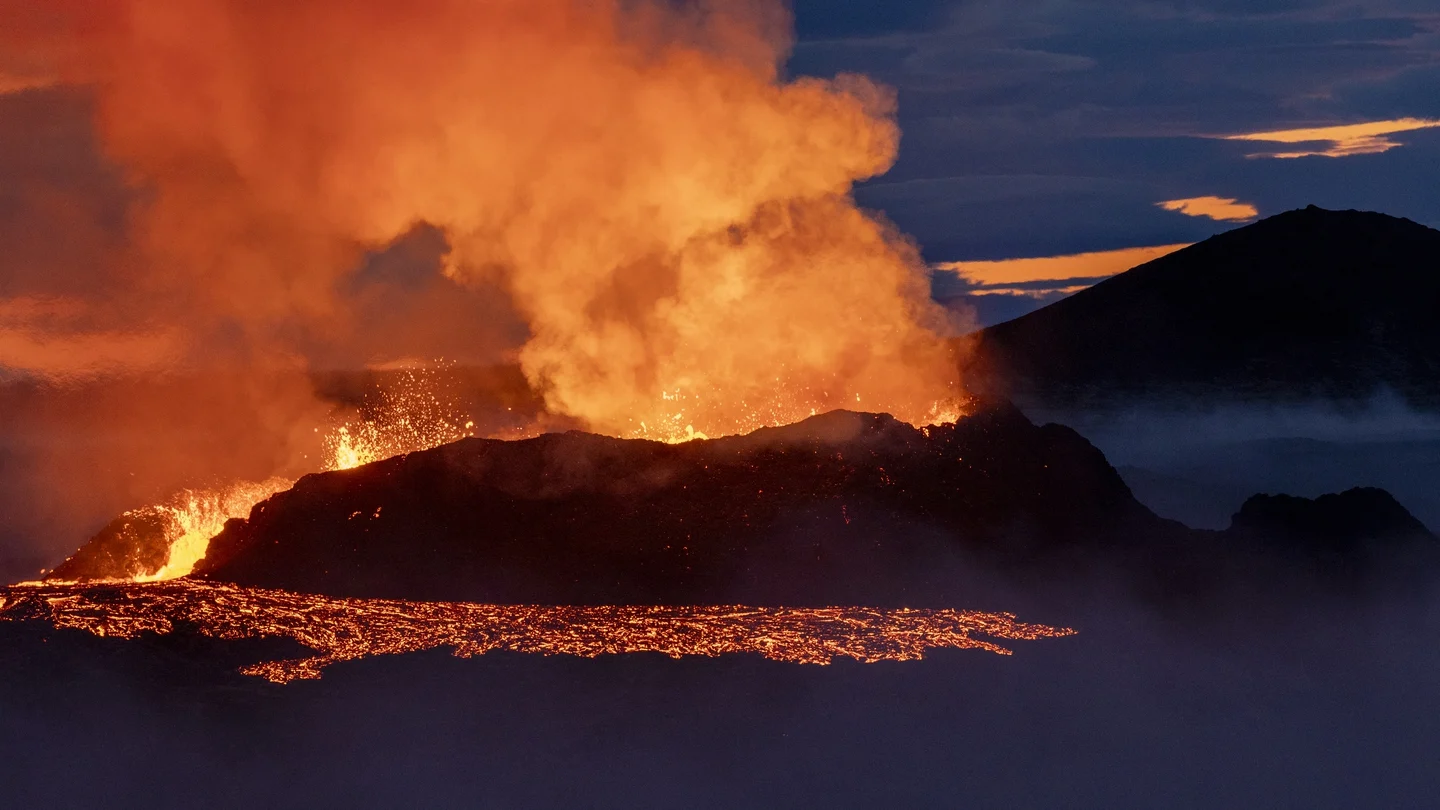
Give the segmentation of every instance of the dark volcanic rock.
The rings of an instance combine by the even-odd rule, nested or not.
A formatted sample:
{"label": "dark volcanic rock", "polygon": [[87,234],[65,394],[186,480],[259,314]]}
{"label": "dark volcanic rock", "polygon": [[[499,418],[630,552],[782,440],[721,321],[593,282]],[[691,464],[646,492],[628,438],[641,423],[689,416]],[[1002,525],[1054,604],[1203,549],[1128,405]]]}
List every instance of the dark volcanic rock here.
{"label": "dark volcanic rock", "polygon": [[1132,405],[1139,399],[1289,400],[1319,397],[1343,400],[1365,399],[1382,386],[1396,390],[1416,404],[1440,408],[1440,237],[1440,232],[1411,221],[1368,212],[1325,210],[1313,207],[1284,213],[1223,234],[1125,272],[1052,305],[977,333],[967,380],[971,387],[1045,407]]}
{"label": "dark volcanic rock", "polygon": [[1349,554],[1399,543],[1435,540],[1429,531],[1386,491],[1374,488],[1355,488],[1341,493],[1323,495],[1315,499],[1283,495],[1255,495],[1248,499],[1234,517],[1228,533],[1260,542],[1318,554]]}
{"label": "dark volcanic rock", "polygon": [[229,522],[197,569],[197,575],[249,585],[349,596],[548,603],[895,603],[915,594],[907,588],[938,559],[952,559],[959,547],[1012,562],[1085,541],[1106,542],[1169,526],[1138,503],[1100,452],[1068,427],[1034,425],[1010,405],[989,405],[959,423],[920,430],[885,415],[836,412],[745,436],[675,445],[570,432],[514,442],[472,439],[346,471],[312,475],[254,508],[248,520]]}
{"label": "dark volcanic rock", "polygon": [[46,575],[46,579],[64,581],[98,579],[125,579],[152,574],[160,570],[168,560],[170,538],[179,532],[173,513],[159,507],[147,507],[126,512],[105,526],[74,554]]}

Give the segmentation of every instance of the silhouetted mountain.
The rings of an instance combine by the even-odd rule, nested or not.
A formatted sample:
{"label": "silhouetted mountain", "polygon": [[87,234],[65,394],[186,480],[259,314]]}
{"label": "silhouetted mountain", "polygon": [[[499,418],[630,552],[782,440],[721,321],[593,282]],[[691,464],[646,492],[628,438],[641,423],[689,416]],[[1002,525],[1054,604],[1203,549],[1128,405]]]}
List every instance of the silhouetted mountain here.
{"label": "silhouetted mountain", "polygon": [[673,445],[572,432],[513,442],[471,439],[347,471],[312,475],[255,508],[247,521],[230,521],[197,570],[205,577],[248,585],[348,596],[552,603],[893,603],[913,596],[937,550],[952,555],[956,545],[1021,558],[1044,546],[1103,540],[1168,526],[1138,503],[1100,452],[1072,430],[1058,425],[1035,426],[1011,405],[991,405],[954,425],[918,429],[885,415],[835,412],[743,436]]}
{"label": "silhouetted mountain", "polygon": [[1133,402],[1138,398],[1293,399],[1316,397],[1349,399],[1369,397],[1381,385],[1395,389],[1415,403],[1440,407],[1440,238],[1440,232],[1410,221],[1375,213],[1311,208],[1284,213],[1217,236],[1114,277],[1045,308],[978,333],[967,382],[979,390],[1011,396],[1022,402],[1055,406]]}
{"label": "silhouetted mountain", "polygon": [[1247,500],[1232,520],[1231,533],[1318,554],[1343,554],[1377,546],[1433,539],[1427,529],[1386,491],[1374,488],[1355,488],[1338,494],[1329,494],[1313,499],[1284,495],[1255,495]]}

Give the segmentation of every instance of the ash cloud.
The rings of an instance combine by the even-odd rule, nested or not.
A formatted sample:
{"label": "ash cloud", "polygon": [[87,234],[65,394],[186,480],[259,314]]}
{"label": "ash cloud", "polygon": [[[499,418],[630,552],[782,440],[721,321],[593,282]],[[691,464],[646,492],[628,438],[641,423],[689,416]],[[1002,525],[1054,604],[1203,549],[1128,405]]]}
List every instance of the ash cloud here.
{"label": "ash cloud", "polygon": [[[779,73],[789,47],[789,13],[780,2],[426,2],[414,4],[314,2],[297,9],[218,1],[96,4],[74,0],[33,26],[34,50],[54,52],[62,79],[93,91],[97,137],[138,197],[128,209],[132,303],[185,331],[195,349],[179,362],[217,354],[239,363],[292,363],[371,351],[394,358],[445,347],[471,357],[515,356],[550,409],[608,433],[735,432],[758,406],[806,414],[861,398],[871,406],[918,416],[959,390],[941,330],[945,314],[928,299],[923,265],[913,244],[886,222],[858,209],[849,195],[853,182],[884,172],[895,159],[899,135],[891,92],[857,75],[786,80]],[[445,238],[420,264],[434,271],[426,284],[357,291],[357,268],[399,251],[428,227]]]}

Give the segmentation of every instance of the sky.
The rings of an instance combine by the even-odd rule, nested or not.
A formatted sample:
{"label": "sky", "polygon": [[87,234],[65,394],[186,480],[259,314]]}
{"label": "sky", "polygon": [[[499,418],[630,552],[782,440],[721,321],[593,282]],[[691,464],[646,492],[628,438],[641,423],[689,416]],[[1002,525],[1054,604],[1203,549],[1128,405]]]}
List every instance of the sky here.
{"label": "sky", "polygon": [[[1058,256],[1191,243],[1251,220],[1307,205],[1374,210],[1440,226],[1440,30],[1440,6],[1426,0],[1203,0],[1168,2],[1066,0],[1020,3],[992,0],[887,2],[883,0],[800,0],[796,7],[798,42],[789,68],[796,73],[865,72],[897,88],[903,140],[897,165],[859,190],[860,203],[880,209],[922,244],[927,260],[947,263]],[[1013,315],[1062,295],[1068,285],[1011,292],[1018,300],[982,302],[981,321]],[[950,296],[966,286],[964,277],[937,284]]]}

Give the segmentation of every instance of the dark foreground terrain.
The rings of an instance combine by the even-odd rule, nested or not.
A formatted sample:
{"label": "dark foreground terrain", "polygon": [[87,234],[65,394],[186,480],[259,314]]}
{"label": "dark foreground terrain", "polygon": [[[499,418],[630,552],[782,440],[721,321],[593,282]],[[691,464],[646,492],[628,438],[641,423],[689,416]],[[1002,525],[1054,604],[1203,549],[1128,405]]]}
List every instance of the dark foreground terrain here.
{"label": "dark foreground terrain", "polygon": [[442,650],[337,663],[321,679],[280,686],[237,673],[240,663],[300,650],[176,635],[128,641],[39,625],[0,623],[0,776],[8,806],[152,808],[225,807],[712,807],[1419,808],[1432,806],[1440,781],[1433,759],[1440,742],[1440,660],[1433,643],[1440,619],[1433,600],[1313,602],[1303,618],[1254,609],[1228,618],[1167,619],[1129,600],[967,589],[955,602],[1075,626],[1079,635],[1018,645],[1010,658],[976,650],[933,650],[921,661],[815,666],[769,661],[755,654],[673,659],[652,653],[583,657],[499,652],[461,660]]}
{"label": "dark foreground terrain", "polygon": [[[1138,501],[1102,454],[1070,428],[1036,425],[1011,406],[991,403],[953,428],[914,429],[883,416],[839,413],[737,439],[670,446],[569,433],[520,442],[466,441],[345,472],[310,476],[225,529],[195,583],[6,593],[0,639],[0,783],[17,807],[1082,807],[1429,807],[1440,786],[1432,752],[1440,748],[1440,616],[1433,535],[1387,492],[1363,487],[1314,499],[1263,495],[1244,499],[1225,531],[1197,531],[1158,517]],[[68,564],[101,566],[144,534],[101,533]],[[379,603],[355,597],[464,598],[509,606]],[[330,598],[252,591],[227,582],[331,594]],[[761,605],[770,609],[645,608],[664,604]]]}
{"label": "dark foreground terrain", "polygon": [[[833,609],[759,612],[769,625],[712,610],[739,633],[728,647],[694,634],[696,611],[407,605],[275,595],[236,599],[234,585],[137,586],[131,609],[79,591],[30,592],[0,627],[0,784],[13,807],[859,807],[1274,808],[1430,807],[1440,787],[1432,753],[1440,747],[1440,610],[1428,561],[1435,540],[1387,493],[1362,489],[1323,499],[1251,498],[1228,532],[1197,532],[1158,518],[1138,504],[1102,455],[1071,430],[1033,425],[1015,410],[996,405],[950,434],[918,431],[877,416],[837,414],[754,439],[670,447],[571,434],[518,443],[466,442],[344,473],[313,476],[228,529],[207,576],[307,584],[357,597],[365,590],[452,594],[473,580],[479,594],[587,599],[753,594],[779,604]],[[1004,613],[1076,635],[1006,643],[1010,656],[932,622]],[[717,509],[736,534],[700,522],[692,546],[705,564],[747,562],[711,575],[660,543],[704,509]],[[604,632],[573,622],[548,627],[567,611],[604,616]],[[939,611],[861,611],[865,596]],[[472,556],[459,558],[445,531],[463,528]],[[494,623],[518,609],[533,617],[498,635]],[[453,510],[483,489],[487,513]],[[182,611],[148,597],[191,593]],[[987,634],[1009,620],[965,618]]]}

